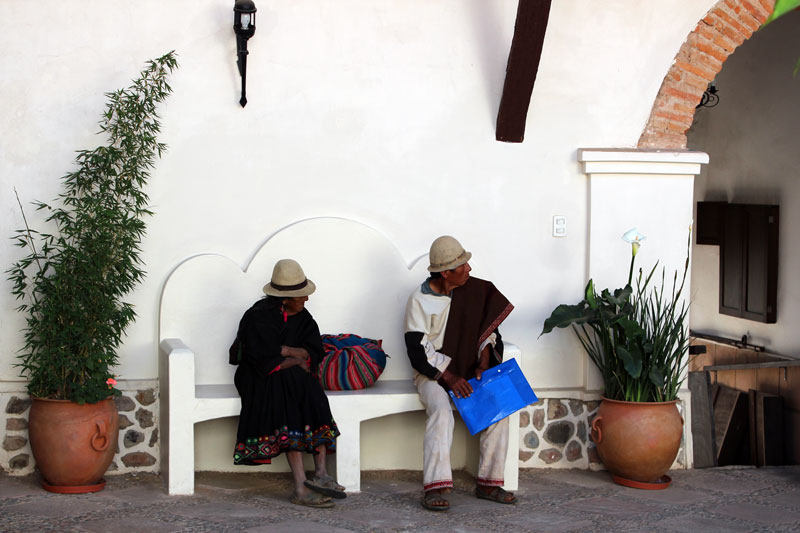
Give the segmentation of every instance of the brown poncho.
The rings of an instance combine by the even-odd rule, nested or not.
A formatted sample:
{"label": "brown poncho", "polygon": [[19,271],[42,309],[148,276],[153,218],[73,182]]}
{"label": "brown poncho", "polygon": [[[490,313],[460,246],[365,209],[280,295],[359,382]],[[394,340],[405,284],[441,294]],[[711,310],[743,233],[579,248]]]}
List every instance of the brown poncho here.
{"label": "brown poncho", "polygon": [[[445,331],[445,337],[440,351],[453,358],[447,370],[466,379],[474,378],[478,363],[478,350],[483,341],[501,324],[513,309],[513,305],[499,292],[491,282],[477,278],[471,277],[466,284],[452,291],[450,309]],[[492,361],[491,367],[502,360],[502,343],[498,341],[496,353],[499,360]]]}

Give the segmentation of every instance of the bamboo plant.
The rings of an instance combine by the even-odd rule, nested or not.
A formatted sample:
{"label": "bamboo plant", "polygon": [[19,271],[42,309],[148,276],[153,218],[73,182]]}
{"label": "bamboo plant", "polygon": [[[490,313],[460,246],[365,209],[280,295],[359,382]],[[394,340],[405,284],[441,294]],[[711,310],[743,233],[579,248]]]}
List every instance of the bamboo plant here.
{"label": "bamboo plant", "polygon": [[166,78],[178,65],[173,51],[150,62],[130,87],[106,94],[108,101],[100,123],[100,133],[107,135],[107,143],[92,150],[79,150],[76,158],[77,168],[63,177],[63,191],[53,203],[33,202],[37,210],[45,211],[45,221],[53,232],[38,232],[30,227],[17,195],[25,227],[16,231],[14,241],[28,253],[7,271],[16,298],[23,303],[17,308],[25,314],[24,343],[18,357],[22,375],[28,378],[28,392],[35,397],[93,403],[120,393],[112,387],[116,383],[112,370],[118,362],[117,351],[127,326],[136,318],[133,306],[122,300],[145,276],[139,248],[145,231],[144,218],[152,213],[147,209],[148,197],[144,190],[151,169],[166,147],[155,139],[160,129],[157,107],[172,92]]}
{"label": "bamboo plant", "polygon": [[676,270],[670,289],[665,282],[665,268],[661,272],[661,283],[659,287],[651,287],[651,282],[657,269],[658,263],[646,274],[640,269],[633,289],[632,285],[636,255],[644,238],[634,228],[622,237],[633,246],[627,285],[612,291],[604,289],[598,295],[593,280],[589,281],[582,301],[574,305],[560,304],[545,322],[541,335],[551,332],[555,328],[572,327],[587,354],[602,374],[606,397],[615,400],[639,402],[660,402],[676,400],[687,363],[686,355],[689,343],[687,318],[688,306],[682,297],[689,266],[690,233],[684,270],[680,281]]}

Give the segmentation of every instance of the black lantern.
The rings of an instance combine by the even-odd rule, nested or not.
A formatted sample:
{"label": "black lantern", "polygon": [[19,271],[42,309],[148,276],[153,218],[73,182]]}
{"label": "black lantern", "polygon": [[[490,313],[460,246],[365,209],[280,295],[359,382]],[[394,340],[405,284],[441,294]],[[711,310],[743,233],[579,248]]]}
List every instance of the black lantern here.
{"label": "black lantern", "polygon": [[247,40],[252,37],[256,29],[255,25],[256,9],[254,2],[251,0],[236,0],[234,7],[234,23],[233,28],[237,38],[237,63],[241,79],[241,97],[239,103],[243,108],[247,102],[246,95],[246,61],[248,53],[247,48]]}

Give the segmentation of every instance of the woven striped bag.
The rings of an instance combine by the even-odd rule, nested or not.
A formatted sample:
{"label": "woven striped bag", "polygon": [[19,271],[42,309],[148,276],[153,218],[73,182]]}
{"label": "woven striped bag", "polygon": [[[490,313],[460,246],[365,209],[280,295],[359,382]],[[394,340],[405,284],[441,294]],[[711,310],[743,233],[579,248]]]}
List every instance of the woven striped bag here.
{"label": "woven striped bag", "polygon": [[323,334],[322,339],[325,356],[318,368],[318,377],[324,389],[329,390],[356,390],[366,388],[373,385],[385,368],[387,355],[382,349],[381,345],[382,341],[364,338],[351,334],[345,334],[333,335]]}

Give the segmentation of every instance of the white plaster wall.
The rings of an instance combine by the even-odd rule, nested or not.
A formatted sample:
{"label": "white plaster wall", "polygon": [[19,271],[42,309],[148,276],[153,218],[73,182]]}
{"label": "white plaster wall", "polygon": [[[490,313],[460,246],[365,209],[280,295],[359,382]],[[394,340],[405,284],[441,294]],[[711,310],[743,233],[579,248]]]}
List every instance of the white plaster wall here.
{"label": "white plaster wall", "polygon": [[693,302],[691,324],[694,330],[737,339],[746,334],[751,343],[766,346],[769,351],[800,357],[800,337],[796,326],[800,318],[800,282],[796,279],[800,268],[800,186],[797,141],[800,136],[800,77],[792,77],[792,70],[800,55],[800,12],[793,12],[757,33],[730,56],[716,80],[720,101],[715,108],[701,108],[695,115],[695,122],[688,136],[690,148],[708,152],[711,161],[695,182],[695,201],[709,200],[780,205],[777,324],[766,324],[718,314],[719,284],[719,246],[695,245],[693,256]]}
{"label": "white plaster wall", "polygon": [[[188,255],[213,250],[246,263],[256,244],[281,227],[301,218],[328,215],[359,219],[385,233],[410,260],[426,252],[431,239],[442,233],[454,233],[482,260],[487,272],[518,307],[507,322],[506,333],[521,345],[536,381],[548,386],[571,386],[581,382],[573,344],[546,347],[535,341],[541,322],[555,304],[580,293],[586,278],[586,179],[576,163],[575,150],[581,146],[634,146],[661,80],[682,41],[713,1],[677,0],[667,4],[620,0],[605,3],[601,11],[580,0],[554,2],[523,145],[494,142],[494,126],[516,11],[516,1],[350,1],[286,0],[261,4],[248,61],[248,106],[240,110],[230,2],[217,1],[42,1],[34,12],[25,0],[0,2],[0,73],[2,207],[0,221],[6,235],[22,224],[11,190],[16,187],[24,201],[53,198],[60,188],[57,179],[70,168],[74,150],[98,145],[96,122],[104,104],[103,92],[126,85],[146,59],[176,48],[182,65],[171,81],[176,92],[163,110],[163,140],[171,147],[154,172],[149,188],[154,210],[143,252],[150,277],[132,297],[140,317],[122,348],[120,372],[126,378],[153,378],[156,373],[156,313],[159,289],[170,269]],[[17,380],[12,355],[19,344],[20,320],[4,280],[0,298],[0,379]],[[550,237],[553,214],[567,215],[570,235],[564,240]],[[20,253],[3,239],[0,262],[8,266]]]}
{"label": "white plaster wall", "polygon": [[[219,0],[42,0],[34,8],[25,0],[3,0],[0,9],[0,230],[7,236],[22,223],[11,188],[16,187],[24,201],[53,199],[59,192],[58,178],[71,168],[75,150],[103,143],[94,133],[106,92],[127,85],[146,59],[177,49],[181,66],[171,79],[175,92],[163,110],[163,140],[171,147],[154,171],[148,188],[154,212],[143,248],[149,277],[130,298],[140,316],[120,350],[119,376],[126,379],[156,378],[159,292],[170,271],[186,257],[203,252],[220,253],[245,265],[266,237],[297,220],[319,216],[341,216],[363,222],[388,236],[409,264],[427,252],[431,240],[444,232],[456,235],[516,307],[504,326],[504,335],[523,349],[522,366],[537,390],[579,390],[585,387],[586,361],[578,343],[569,335],[550,335],[537,340],[543,321],[557,303],[577,301],[588,277],[588,182],[576,160],[577,147],[635,147],[663,78],[682,42],[714,0],[673,0],[669,2],[611,0],[598,7],[586,0],[558,0],[553,6],[523,144],[505,144],[494,141],[495,123],[516,14],[516,0],[338,0],[275,0],[259,3],[256,34],[249,42],[247,108],[240,109],[231,2]],[[0,381],[19,381],[13,355],[20,345],[22,322],[4,279],[0,284]],[[21,255],[8,239],[0,239],[0,264],[8,266]],[[552,215],[567,215],[568,237],[551,237]]]}

